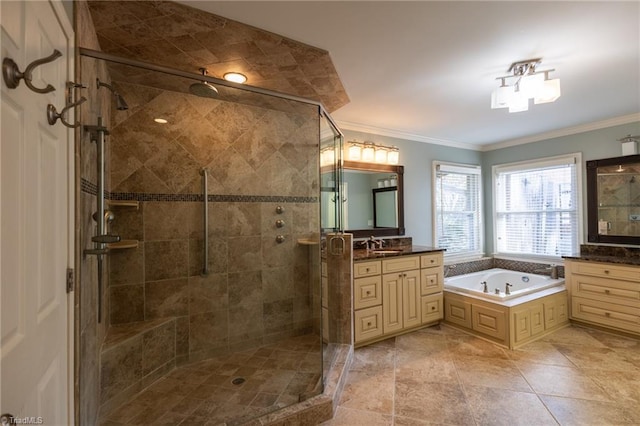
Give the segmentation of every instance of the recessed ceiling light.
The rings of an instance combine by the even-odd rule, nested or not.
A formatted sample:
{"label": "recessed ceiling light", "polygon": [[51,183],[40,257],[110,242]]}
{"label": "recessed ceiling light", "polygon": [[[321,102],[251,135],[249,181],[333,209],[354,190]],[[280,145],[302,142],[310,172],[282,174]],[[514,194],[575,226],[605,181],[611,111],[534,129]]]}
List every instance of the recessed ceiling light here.
{"label": "recessed ceiling light", "polygon": [[156,118],[153,120],[157,123],[163,124],[167,124],[168,122],[168,120],[161,118]]}
{"label": "recessed ceiling light", "polygon": [[224,74],[224,76],[223,76],[225,80],[241,84],[245,83],[247,81],[247,77],[243,74],[235,72],[229,72]]}

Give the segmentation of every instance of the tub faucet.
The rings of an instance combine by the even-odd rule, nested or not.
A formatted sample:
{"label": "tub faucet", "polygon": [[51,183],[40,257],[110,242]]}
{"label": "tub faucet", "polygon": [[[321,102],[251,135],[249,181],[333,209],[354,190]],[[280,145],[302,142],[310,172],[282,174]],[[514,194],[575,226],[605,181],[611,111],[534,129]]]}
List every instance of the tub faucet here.
{"label": "tub faucet", "polygon": [[509,283],[505,283],[505,293],[506,295],[510,295],[511,294],[510,291],[510,287],[511,287],[513,286]]}
{"label": "tub faucet", "polygon": [[551,264],[547,266],[547,267],[533,271],[533,273],[542,273],[547,274],[549,275],[551,279],[558,279],[558,266],[554,264]]}
{"label": "tub faucet", "polygon": [[487,283],[488,282],[484,281],[480,283],[483,287],[483,293],[488,293],[488,290]]}

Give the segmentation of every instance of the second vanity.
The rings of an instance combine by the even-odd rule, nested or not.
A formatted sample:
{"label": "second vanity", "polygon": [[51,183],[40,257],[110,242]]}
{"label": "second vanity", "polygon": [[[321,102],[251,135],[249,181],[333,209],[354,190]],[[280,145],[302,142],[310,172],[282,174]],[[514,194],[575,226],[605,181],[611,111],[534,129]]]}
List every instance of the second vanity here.
{"label": "second vanity", "polygon": [[405,246],[399,249],[374,251],[362,250],[354,250],[353,287],[354,343],[356,347],[371,343],[439,322],[443,317],[443,287],[444,283],[443,264],[443,249],[419,246]]}

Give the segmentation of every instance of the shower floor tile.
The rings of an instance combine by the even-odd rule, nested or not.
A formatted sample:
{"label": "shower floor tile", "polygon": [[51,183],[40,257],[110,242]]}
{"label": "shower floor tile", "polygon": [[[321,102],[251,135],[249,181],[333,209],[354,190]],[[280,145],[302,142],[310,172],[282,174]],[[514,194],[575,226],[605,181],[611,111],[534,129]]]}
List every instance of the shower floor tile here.
{"label": "shower floor tile", "polygon": [[132,425],[215,425],[226,422],[233,423],[250,419],[300,401],[312,395],[321,377],[320,339],[316,336],[306,335],[295,337],[259,348],[200,361],[177,368],[152,384],[129,401],[105,414],[100,424],[105,426]]}

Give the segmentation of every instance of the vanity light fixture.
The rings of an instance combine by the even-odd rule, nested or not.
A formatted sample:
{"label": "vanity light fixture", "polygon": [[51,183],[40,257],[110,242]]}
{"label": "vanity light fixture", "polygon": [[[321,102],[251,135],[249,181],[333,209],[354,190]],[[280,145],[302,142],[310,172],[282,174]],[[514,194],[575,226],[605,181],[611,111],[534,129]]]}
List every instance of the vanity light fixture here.
{"label": "vanity light fixture", "polygon": [[377,146],[375,148],[375,162],[383,164],[387,163],[387,150],[385,147]]}
{"label": "vanity light fixture", "polygon": [[529,107],[529,99],[533,99],[535,104],[539,104],[553,102],[559,98],[561,94],[559,79],[549,79],[549,73],[556,70],[552,69],[546,70],[537,70],[536,68],[541,62],[542,58],[536,58],[512,63],[508,71],[510,75],[502,76],[495,79],[500,81],[500,86],[492,92],[491,101],[491,109],[508,108],[510,113],[515,112],[527,111]]}
{"label": "vanity light fixture", "polygon": [[364,142],[350,141],[345,144],[345,158],[350,161],[357,161],[382,164],[398,165],[399,160],[399,149],[394,146],[391,147],[378,144],[368,141]]}
{"label": "vanity light fixture", "polygon": [[629,155],[634,155],[638,154],[638,142],[640,142],[640,135],[635,136],[629,135],[618,140],[622,146],[622,156]]}
{"label": "vanity light fixture", "polygon": [[331,165],[335,163],[335,152],[333,147],[328,147],[320,150],[320,165],[323,166],[327,165]]}
{"label": "vanity light fixture", "polygon": [[362,150],[362,161],[365,162],[373,162],[375,159],[375,146],[373,143],[369,142],[365,142],[363,147]]}
{"label": "vanity light fixture", "polygon": [[362,147],[360,144],[356,143],[350,143],[348,150],[348,154],[347,158],[351,161],[361,161],[362,155]]}
{"label": "vanity light fixture", "polygon": [[161,124],[167,124],[168,122],[169,121],[163,118],[156,118],[155,117],[154,122]]}
{"label": "vanity light fixture", "polygon": [[246,82],[247,78],[244,74],[236,72],[228,72],[223,75],[224,79],[231,82],[242,84]]}
{"label": "vanity light fixture", "polygon": [[387,156],[387,162],[392,165],[397,165],[399,162],[399,150],[398,148],[394,146],[388,151]]}

